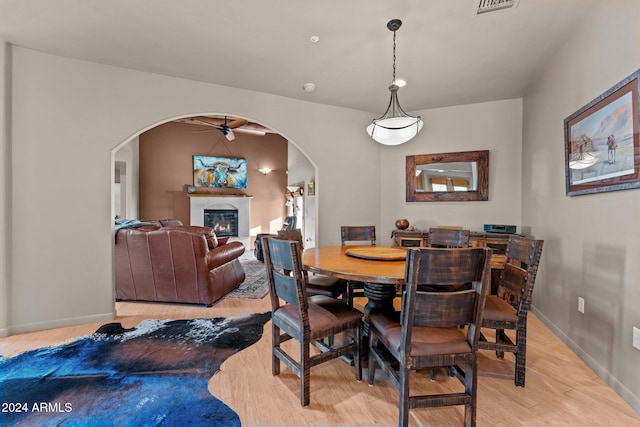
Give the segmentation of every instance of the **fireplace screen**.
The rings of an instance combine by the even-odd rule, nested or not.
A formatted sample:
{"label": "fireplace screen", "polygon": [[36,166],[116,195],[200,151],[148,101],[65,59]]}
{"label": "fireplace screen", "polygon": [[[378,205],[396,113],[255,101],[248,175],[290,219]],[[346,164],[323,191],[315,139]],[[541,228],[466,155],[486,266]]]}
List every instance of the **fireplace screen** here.
{"label": "fireplace screen", "polygon": [[238,237],[238,210],[216,210],[204,209],[204,226],[213,228],[217,236],[222,237],[227,236],[234,237]]}

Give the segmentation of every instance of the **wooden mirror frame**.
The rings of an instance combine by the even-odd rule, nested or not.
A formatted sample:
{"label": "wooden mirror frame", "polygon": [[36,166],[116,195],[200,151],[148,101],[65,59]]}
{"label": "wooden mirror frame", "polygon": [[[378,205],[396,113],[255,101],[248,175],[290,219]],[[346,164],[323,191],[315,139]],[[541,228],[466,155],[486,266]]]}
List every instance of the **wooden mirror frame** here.
{"label": "wooden mirror frame", "polygon": [[[481,150],[475,151],[429,154],[406,156],[406,202],[412,202],[456,201],[488,201],[489,173],[489,150]],[[451,163],[453,162],[477,162],[478,175],[477,180],[478,186],[476,191],[422,192],[416,191],[416,165],[424,164],[445,163]]]}

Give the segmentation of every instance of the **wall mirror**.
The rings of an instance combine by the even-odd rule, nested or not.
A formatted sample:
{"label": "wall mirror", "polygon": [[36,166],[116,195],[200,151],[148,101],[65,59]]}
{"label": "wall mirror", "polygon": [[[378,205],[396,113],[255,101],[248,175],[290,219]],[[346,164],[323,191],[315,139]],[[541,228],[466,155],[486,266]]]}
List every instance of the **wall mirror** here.
{"label": "wall mirror", "polygon": [[489,150],[476,151],[415,155],[406,157],[406,202],[453,201],[488,201]]}

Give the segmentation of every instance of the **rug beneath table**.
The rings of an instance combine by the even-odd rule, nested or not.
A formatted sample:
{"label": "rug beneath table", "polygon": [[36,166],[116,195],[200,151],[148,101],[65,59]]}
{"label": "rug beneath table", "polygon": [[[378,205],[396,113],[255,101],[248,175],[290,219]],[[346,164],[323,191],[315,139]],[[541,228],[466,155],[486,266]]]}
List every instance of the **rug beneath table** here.
{"label": "rug beneath table", "polygon": [[235,298],[262,299],[269,291],[269,286],[266,272],[265,265],[251,255],[241,257],[240,261],[245,272],[245,281],[232,291],[225,296],[225,298]]}
{"label": "rug beneath table", "polygon": [[153,426],[198,425],[241,426],[239,417],[233,410],[208,392],[208,381],[219,369],[225,359],[258,341],[262,336],[264,324],[270,319],[270,312],[227,319],[221,318],[206,318],[187,320],[145,320],[135,328],[125,329],[118,323],[105,324],[93,334],[64,345],[33,350],[10,358],[0,358],[0,387],[3,405],[0,412],[0,425],[26,426],[75,425],[138,425]]}

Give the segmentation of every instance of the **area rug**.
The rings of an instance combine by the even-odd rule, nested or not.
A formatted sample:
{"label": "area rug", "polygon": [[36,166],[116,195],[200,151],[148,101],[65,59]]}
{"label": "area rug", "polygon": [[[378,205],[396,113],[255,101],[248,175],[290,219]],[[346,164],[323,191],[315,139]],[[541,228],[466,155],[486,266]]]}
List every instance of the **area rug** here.
{"label": "area rug", "polygon": [[258,299],[262,299],[269,292],[269,288],[265,265],[256,259],[251,254],[251,257],[241,257],[240,261],[245,272],[245,281],[232,291],[225,296],[225,298],[235,298]]}
{"label": "area rug", "polygon": [[64,345],[33,350],[10,358],[0,358],[0,385],[2,405],[0,412],[0,425],[26,426],[77,425],[104,426],[160,426],[192,425],[241,426],[239,417],[233,410],[208,392],[208,381],[227,358],[258,341],[262,336],[264,324],[270,319],[270,312],[227,319],[221,318],[182,320],[148,320],[131,329],[124,329],[120,323],[105,324],[91,335]]}

